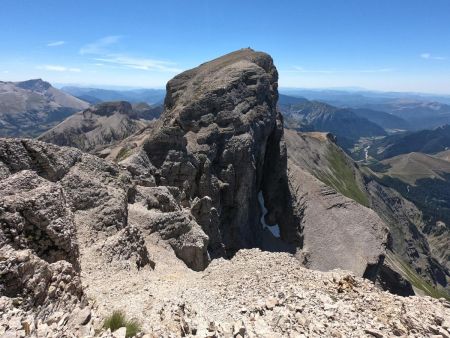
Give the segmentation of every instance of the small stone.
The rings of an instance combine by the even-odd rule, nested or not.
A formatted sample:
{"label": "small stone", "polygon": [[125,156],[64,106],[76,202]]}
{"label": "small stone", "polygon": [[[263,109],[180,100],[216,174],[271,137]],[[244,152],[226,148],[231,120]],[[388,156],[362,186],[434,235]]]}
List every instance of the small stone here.
{"label": "small stone", "polygon": [[112,333],[113,337],[116,338],[126,338],[126,327],[122,327],[118,329]]}
{"label": "small stone", "polygon": [[371,329],[366,329],[363,331],[368,334],[373,336],[377,338],[382,338],[384,337],[383,334],[378,331]]}
{"label": "small stone", "polygon": [[58,311],[56,312],[55,312],[47,319],[46,324],[51,326],[51,325],[60,321],[60,320],[64,315],[64,313],[59,311]]}
{"label": "small stone", "polygon": [[239,321],[235,323],[233,327],[233,335],[234,337],[238,337],[238,335],[244,337],[246,330],[245,325],[243,321]]}
{"label": "small stone", "polygon": [[279,304],[278,300],[277,299],[273,297],[269,297],[266,301],[265,304],[266,308],[270,310],[272,310],[275,306]]}
{"label": "small stone", "polygon": [[450,334],[444,329],[443,328],[439,328],[439,334],[445,338],[450,338]]}
{"label": "small stone", "polygon": [[296,312],[295,317],[296,318],[298,323],[304,327],[307,326],[308,322],[307,318],[302,314],[300,312]]}
{"label": "small stone", "polygon": [[342,333],[336,330],[332,330],[331,335],[333,337],[338,338],[342,338],[344,337]]}
{"label": "small stone", "polygon": [[76,314],[76,315],[74,319],[74,324],[79,325],[85,325],[90,321],[91,317],[91,312],[90,308],[86,307],[82,309]]}
{"label": "small stone", "polygon": [[210,321],[208,326],[207,330],[211,332],[216,331],[216,325],[214,321]]}

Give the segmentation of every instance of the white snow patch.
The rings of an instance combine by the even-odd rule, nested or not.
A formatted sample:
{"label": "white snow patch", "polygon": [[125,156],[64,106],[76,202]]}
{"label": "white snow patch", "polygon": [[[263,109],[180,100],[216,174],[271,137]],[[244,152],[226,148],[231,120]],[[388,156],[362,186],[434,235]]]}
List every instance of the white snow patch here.
{"label": "white snow patch", "polygon": [[368,161],[369,155],[368,150],[369,152],[370,145],[364,148],[366,149],[364,149],[365,155],[365,160]]}
{"label": "white snow patch", "polygon": [[261,190],[258,194],[258,201],[260,205],[262,211],[262,215],[260,219],[260,221],[263,227],[263,229],[267,228],[272,234],[275,238],[280,238],[280,229],[278,224],[272,225],[267,225],[265,221],[265,217],[268,212],[267,208],[265,207],[263,194]]}

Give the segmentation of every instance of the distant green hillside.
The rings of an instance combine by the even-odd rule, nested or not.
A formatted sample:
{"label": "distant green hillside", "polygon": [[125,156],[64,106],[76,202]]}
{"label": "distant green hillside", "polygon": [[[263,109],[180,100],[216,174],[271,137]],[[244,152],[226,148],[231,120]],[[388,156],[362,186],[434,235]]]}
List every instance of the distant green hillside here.
{"label": "distant green hillside", "polygon": [[328,160],[331,173],[323,171],[317,171],[316,174],[319,179],[328,185],[334,188],[342,194],[352,199],[365,206],[369,206],[369,202],[366,194],[358,184],[353,168],[349,165],[348,159],[343,151],[336,146],[330,144],[326,156]]}

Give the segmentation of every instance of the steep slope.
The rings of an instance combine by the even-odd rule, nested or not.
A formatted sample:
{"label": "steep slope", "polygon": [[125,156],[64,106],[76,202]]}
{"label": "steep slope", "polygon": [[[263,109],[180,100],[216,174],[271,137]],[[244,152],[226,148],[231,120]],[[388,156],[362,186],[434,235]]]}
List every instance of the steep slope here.
{"label": "steep slope", "polygon": [[450,146],[450,125],[443,125],[445,126],[430,130],[424,130],[388,136],[383,139],[377,140],[372,144],[369,150],[369,155],[376,159],[380,160],[385,159],[399,155],[414,152],[418,152],[431,154],[447,150]]}
{"label": "steep slope", "polygon": [[[357,140],[362,137],[369,137],[387,135],[383,128],[365,118],[359,116],[349,109],[338,108],[318,101],[305,101],[307,102],[292,105],[283,111],[285,118],[285,122],[288,127],[303,131],[310,131],[331,132],[336,136],[339,144],[346,148],[350,147]],[[281,109],[286,108],[281,105]]]}
{"label": "steep slope", "polygon": [[444,151],[434,154],[433,156],[440,159],[450,162],[450,149],[445,151]]}
{"label": "steep slope", "polygon": [[341,151],[338,147],[334,145],[335,139],[332,134],[315,132],[305,133],[300,133],[287,129],[285,132],[285,137],[289,158],[298,165],[312,174],[327,185],[332,187],[344,195],[352,199],[365,206],[369,205],[368,199],[363,188],[363,179],[353,161]]}
{"label": "steep slope", "polygon": [[397,190],[406,198],[414,203],[423,212],[424,222],[423,231],[427,237],[432,251],[439,262],[450,270],[450,163],[446,161],[425,154],[417,153],[412,153],[401,155],[382,161],[384,170],[378,173],[380,182]]}
{"label": "steep slope", "polygon": [[362,204],[370,207],[384,220],[389,227],[391,233],[388,254],[388,259],[381,272],[385,279],[391,279],[391,290],[397,292],[406,292],[407,288],[397,285],[402,280],[397,277],[388,278],[396,271],[400,273],[414,285],[416,292],[439,296],[445,294],[439,291],[440,288],[448,288],[450,274],[441,258],[442,253],[435,249],[436,240],[427,234],[426,220],[419,209],[395,190],[379,183],[379,178],[364,167],[363,172],[358,165],[334,143],[333,135],[322,133],[300,133],[290,130],[285,130],[285,137],[289,158],[299,166],[336,190]]}
{"label": "steep slope", "polygon": [[70,146],[78,148],[84,151],[93,152],[99,151],[104,147],[122,140],[148,125],[148,121],[141,119],[149,116],[148,109],[144,108],[137,109],[133,109],[130,103],[122,101],[120,102],[114,102],[102,103],[75,114],[71,116],[53,128],[38,137],[39,140],[63,146]]}
{"label": "steep slope", "polygon": [[77,111],[87,108],[89,104],[53,87],[47,82],[38,79],[21,82],[0,82],[0,136],[35,136],[50,128],[70,115]]}

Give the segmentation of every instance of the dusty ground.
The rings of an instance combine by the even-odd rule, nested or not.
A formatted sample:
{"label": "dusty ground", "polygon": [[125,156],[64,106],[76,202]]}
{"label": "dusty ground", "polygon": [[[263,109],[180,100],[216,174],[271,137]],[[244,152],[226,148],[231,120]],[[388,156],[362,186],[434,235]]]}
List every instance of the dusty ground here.
{"label": "dusty ground", "polygon": [[95,262],[91,260],[92,270],[84,268],[83,279],[89,297],[95,302],[96,312],[99,318],[109,315],[114,309],[124,310],[129,317],[137,318],[149,336],[160,337],[196,336],[203,337],[235,337],[239,334],[244,337],[317,337],[322,336],[345,337],[371,337],[406,336],[421,337],[439,334],[443,337],[450,337],[450,303],[427,297],[402,298],[379,290],[368,281],[354,277],[348,272],[336,270],[326,273],[304,269],[295,258],[289,254],[262,252],[256,249],[242,250],[231,260],[215,259],[204,272],[194,272],[186,268],[173,254],[169,248],[164,249],[155,237],[147,240],[148,248],[157,264],[154,270],[147,268],[137,272],[132,269],[127,273],[123,270],[99,271],[94,269]]}

